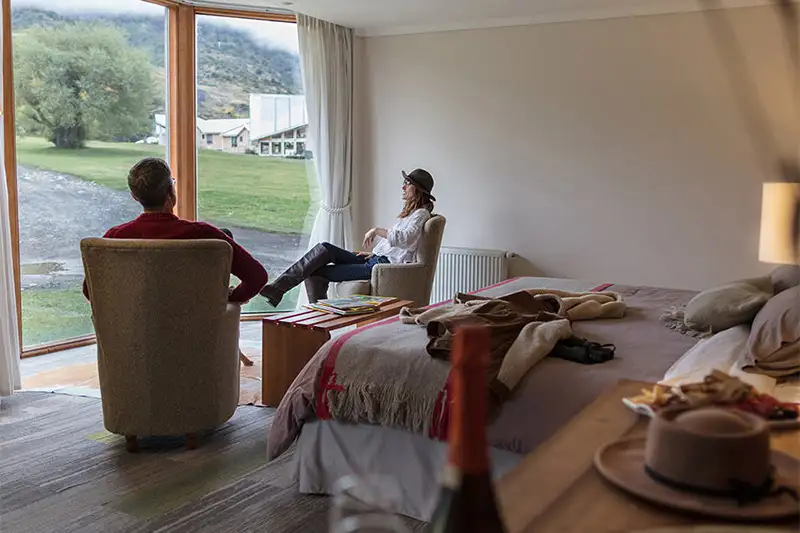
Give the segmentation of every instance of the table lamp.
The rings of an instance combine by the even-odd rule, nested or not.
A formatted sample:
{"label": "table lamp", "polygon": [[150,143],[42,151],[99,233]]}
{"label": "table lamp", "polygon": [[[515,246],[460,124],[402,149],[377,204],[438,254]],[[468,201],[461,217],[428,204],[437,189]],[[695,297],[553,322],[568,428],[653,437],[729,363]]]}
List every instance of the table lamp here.
{"label": "table lamp", "polygon": [[768,263],[793,264],[800,264],[800,230],[797,210],[800,199],[800,182],[768,182],[763,184],[761,220],[760,233],[759,260]]}

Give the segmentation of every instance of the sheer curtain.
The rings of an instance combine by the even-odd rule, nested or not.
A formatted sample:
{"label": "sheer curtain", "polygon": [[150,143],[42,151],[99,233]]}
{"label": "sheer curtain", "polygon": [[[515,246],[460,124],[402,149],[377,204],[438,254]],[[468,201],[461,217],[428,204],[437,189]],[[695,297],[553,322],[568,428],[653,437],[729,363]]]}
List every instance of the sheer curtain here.
{"label": "sheer curtain", "polygon": [[[0,396],[8,396],[15,390],[21,388],[19,367],[20,349],[18,333],[18,322],[13,271],[13,263],[10,214],[5,174],[3,124],[4,117],[0,114]],[[0,101],[2,101],[2,72],[0,72]],[[2,55],[2,44],[0,44],[0,55]]]}
{"label": "sheer curtain", "polygon": [[352,217],[351,210],[352,186],[353,30],[304,15],[297,15],[299,48],[309,124],[309,140],[320,190],[320,206],[314,222],[309,242],[310,247],[324,240],[348,250],[352,247]]}

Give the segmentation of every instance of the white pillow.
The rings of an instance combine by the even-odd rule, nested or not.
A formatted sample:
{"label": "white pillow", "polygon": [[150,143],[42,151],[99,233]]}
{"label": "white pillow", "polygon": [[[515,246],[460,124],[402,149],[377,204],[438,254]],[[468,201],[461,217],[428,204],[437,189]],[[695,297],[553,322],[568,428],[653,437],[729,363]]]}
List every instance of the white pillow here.
{"label": "white pillow", "polygon": [[683,384],[700,382],[715,369],[737,378],[764,393],[771,393],[775,387],[776,379],[765,375],[749,373],[742,369],[746,361],[747,347],[750,329],[747,325],[740,325],[728,329],[706,339],[700,341],[691,348],[677,361],[669,368],[660,384],[674,386]]}

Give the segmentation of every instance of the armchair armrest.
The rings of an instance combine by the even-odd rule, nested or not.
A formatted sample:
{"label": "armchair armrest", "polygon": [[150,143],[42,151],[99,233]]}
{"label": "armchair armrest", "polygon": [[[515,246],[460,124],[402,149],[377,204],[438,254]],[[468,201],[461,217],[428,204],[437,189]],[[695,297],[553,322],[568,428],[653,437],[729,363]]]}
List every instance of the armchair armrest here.
{"label": "armchair armrest", "polygon": [[428,305],[425,297],[426,281],[427,283],[425,265],[418,263],[403,263],[401,264],[378,264],[374,266],[371,275],[372,294],[379,296],[390,296],[413,301],[415,306]]}
{"label": "armchair armrest", "polygon": [[227,364],[234,358],[237,362],[236,368],[238,372],[238,363],[241,304],[233,302],[228,302],[221,316],[219,325],[220,333],[218,336],[218,347],[216,356]]}
{"label": "armchair armrest", "polygon": [[222,316],[223,325],[222,328],[228,333],[235,333],[238,340],[239,324],[242,305],[236,302],[228,302]]}

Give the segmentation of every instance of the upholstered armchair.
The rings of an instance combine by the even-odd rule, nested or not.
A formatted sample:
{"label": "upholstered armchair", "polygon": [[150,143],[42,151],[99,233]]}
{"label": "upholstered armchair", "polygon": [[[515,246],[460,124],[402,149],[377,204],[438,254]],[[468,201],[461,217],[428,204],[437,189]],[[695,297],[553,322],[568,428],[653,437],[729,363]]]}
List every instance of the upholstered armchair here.
{"label": "upholstered armchair", "polygon": [[97,339],[99,376],[104,422],[108,431],[126,436],[129,451],[137,451],[137,436],[186,435],[188,448],[194,448],[196,432],[220,426],[233,415],[239,400],[239,327],[240,305],[227,302],[232,252],[230,245],[222,240],[149,240],[88,238],[81,241],[81,250]]}
{"label": "upholstered armchair", "polygon": [[379,296],[390,296],[413,301],[415,306],[424,306],[429,304],[437,262],[443,236],[446,220],[442,215],[434,215],[425,224],[422,237],[417,252],[417,261],[413,263],[395,264],[377,264],[373,268],[370,280],[360,281],[351,281],[338,283],[335,288],[336,295],[340,297],[356,294],[365,294]]}

